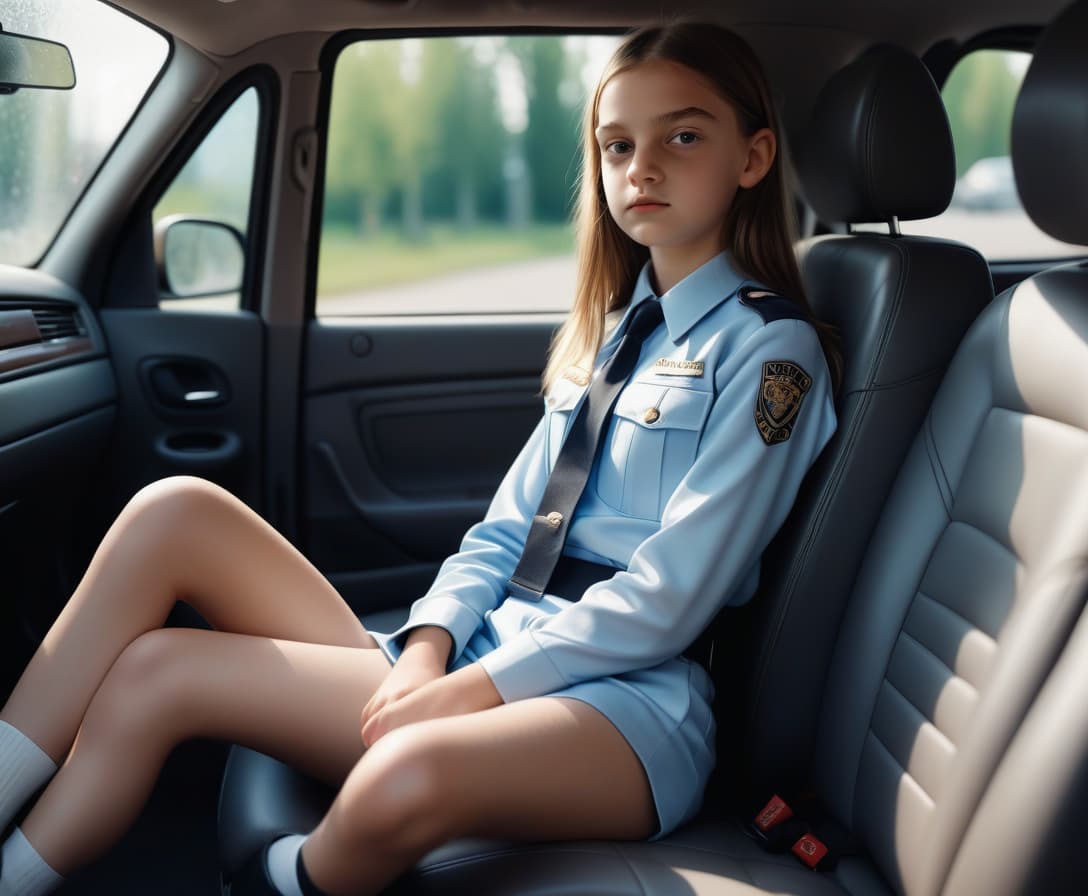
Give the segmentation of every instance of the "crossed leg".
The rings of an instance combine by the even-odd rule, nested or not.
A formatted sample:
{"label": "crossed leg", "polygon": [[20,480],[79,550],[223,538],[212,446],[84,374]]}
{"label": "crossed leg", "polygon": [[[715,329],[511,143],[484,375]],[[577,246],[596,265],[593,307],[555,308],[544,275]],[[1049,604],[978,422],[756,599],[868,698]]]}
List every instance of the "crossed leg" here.
{"label": "crossed leg", "polygon": [[267,522],[231,494],[213,484],[191,477],[171,477],[146,486],[126,505],[101,542],[83,578],[34,655],[9,698],[0,717],[26,734],[59,765],[68,753],[87,708],[111,666],[125,648],[143,634],[161,627],[178,599],[188,602],[217,630],[307,642],[359,647],[377,646],[354,614],[321,574]]}
{"label": "crossed leg", "polygon": [[[361,710],[390,667],[352,612],[314,568],[263,520],[227,493],[199,480],[173,478],[146,488],[127,506],[100,546],[83,580],[4,707],[3,716],[64,764],[22,825],[23,832],[47,862],[62,875],[92,860],[115,842],[138,813],[171,747],[190,737],[213,737],[253,746],[333,784],[346,783],[334,805],[303,851],[315,883],[333,893],[374,892],[425,851],[450,837],[472,833],[539,838],[599,837],[643,838],[654,830],[655,816],[645,773],[624,739],[595,709],[576,701],[541,698],[457,718],[434,720],[390,733],[364,755],[358,728]],[[218,631],[159,629],[175,600],[189,601]]]}
{"label": "crossed leg", "polygon": [[476,835],[539,840],[581,838],[642,839],[654,832],[656,817],[643,768],[624,738],[597,710],[576,700],[540,697],[469,715],[432,720],[393,731],[364,753],[358,731],[361,709],[390,666],[379,651],[306,644],[200,630],[162,630],[142,636],[117,660],[93,701],[69,758],[21,826],[47,863],[63,875],[101,855],[128,828],[148,796],[163,762],[175,744],[195,736],[246,744],[342,789],[303,850],[314,883],[331,894],[375,893],[433,847],[461,835]]}
{"label": "crossed leg", "polygon": [[[101,851],[138,806],[159,768],[139,764],[133,739],[147,742],[153,752],[187,720],[197,736],[207,719],[186,719],[190,705],[174,706],[177,717],[165,720],[152,704],[171,679],[166,654],[200,647],[184,638],[195,633],[160,629],[177,599],[190,603],[218,632],[203,632],[204,637],[226,638],[230,632],[330,646],[354,676],[351,688],[340,691],[351,740],[332,747],[339,765],[327,756],[328,739],[317,736],[301,757],[291,741],[284,746],[301,764],[335,764],[341,777],[361,750],[358,728],[359,711],[389,668],[370,635],[332,587],[306,559],[264,520],[225,490],[193,477],[172,477],[147,486],[128,503],[102,541],[80,583],[25,670],[0,715],[62,767],[23,826],[27,839],[62,875]],[[93,767],[85,762],[106,739],[124,756],[135,757],[119,772],[95,782]],[[102,815],[75,812],[64,821],[69,790],[73,806],[97,793]],[[274,661],[255,659],[256,669],[272,675],[290,661],[290,652],[280,651]],[[127,740],[110,736],[111,719],[127,733]],[[306,701],[324,701],[320,685],[304,695]],[[234,687],[225,669],[219,686]],[[200,668],[185,669],[200,679]],[[316,712],[315,725],[326,718]],[[279,675],[283,688],[289,676]],[[142,711],[143,722],[131,716]]]}
{"label": "crossed leg", "polygon": [[545,697],[508,704],[478,713],[423,722],[390,732],[370,749],[354,767],[330,809],[303,847],[303,859],[314,883],[328,894],[374,894],[435,846],[464,835],[540,841],[574,839],[645,839],[657,829],[657,816],[643,766],[621,733],[595,708],[574,699]]}
{"label": "crossed leg", "polygon": [[176,745],[195,736],[239,743],[267,753],[335,787],[341,784],[363,752],[359,720],[364,705],[391,667],[379,650],[311,644],[196,629],[162,629],[140,636],[118,658],[95,695],[67,759],[20,826],[46,863],[63,876],[95,859],[112,846],[132,824],[150,794],[164,761]]}

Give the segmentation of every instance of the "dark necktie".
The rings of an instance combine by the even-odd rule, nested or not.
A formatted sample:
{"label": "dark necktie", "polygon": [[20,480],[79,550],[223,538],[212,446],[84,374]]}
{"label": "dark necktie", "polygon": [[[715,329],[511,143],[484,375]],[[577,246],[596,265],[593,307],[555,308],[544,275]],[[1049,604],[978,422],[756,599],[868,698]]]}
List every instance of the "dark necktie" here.
{"label": "dark necktie", "polygon": [[619,394],[637,363],[643,342],[663,321],[661,302],[651,299],[643,302],[632,314],[621,342],[590,387],[571,426],[546,485],[541,502],[533,519],[521,558],[508,585],[511,594],[538,601],[546,588],[562,552],[570,522],[587,481],[601,442],[601,438]]}

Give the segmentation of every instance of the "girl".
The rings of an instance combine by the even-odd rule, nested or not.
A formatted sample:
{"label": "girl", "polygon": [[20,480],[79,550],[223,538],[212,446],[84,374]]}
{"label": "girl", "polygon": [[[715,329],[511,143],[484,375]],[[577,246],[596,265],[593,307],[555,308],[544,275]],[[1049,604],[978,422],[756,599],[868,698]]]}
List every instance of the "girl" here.
{"label": "girl", "polygon": [[[544,377],[548,411],[501,484],[484,521],[472,528],[399,632],[369,633],[316,570],[260,518],[224,491],[194,478],[167,479],[141,490],[123,510],[0,715],[0,827],[7,826],[29,795],[53,778],[30,813],[3,845],[0,894],[42,894],[115,843],[139,811],[168,752],[182,739],[211,736],[249,745],[339,787],[338,797],[313,833],[276,840],[234,883],[234,893],[374,893],[442,841],[468,834],[537,839],[661,837],[696,813],[713,760],[712,686],[704,669],[680,656],[723,604],[743,603],[756,589],[759,555],[790,507],[802,477],[834,430],[831,380],[817,331],[808,319],[787,221],[783,172],[769,91],[754,55],[738,37],[715,26],[680,24],[637,31],[616,50],[588,107],[578,225],[579,277],[575,309],[557,337]],[[178,598],[193,605],[216,631],[160,628]]]}

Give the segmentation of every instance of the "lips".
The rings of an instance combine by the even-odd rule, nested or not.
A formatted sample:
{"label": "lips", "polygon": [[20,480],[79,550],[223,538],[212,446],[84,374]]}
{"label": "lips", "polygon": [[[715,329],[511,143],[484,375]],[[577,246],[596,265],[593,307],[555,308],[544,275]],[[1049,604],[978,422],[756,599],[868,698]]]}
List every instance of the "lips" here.
{"label": "lips", "polygon": [[639,197],[628,206],[629,209],[650,209],[667,207],[668,203],[658,199],[650,197]]}

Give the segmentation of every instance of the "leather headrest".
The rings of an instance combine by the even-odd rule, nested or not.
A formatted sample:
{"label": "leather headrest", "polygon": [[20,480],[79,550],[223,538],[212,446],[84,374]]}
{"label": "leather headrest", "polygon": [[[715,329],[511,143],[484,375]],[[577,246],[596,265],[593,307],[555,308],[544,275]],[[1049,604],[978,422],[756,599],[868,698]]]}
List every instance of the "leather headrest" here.
{"label": "leather headrest", "polygon": [[1016,102],[1013,118],[1011,143],[1014,175],[1023,206],[1038,227],[1056,239],[1077,244],[1088,244],[1088,72],[1088,3],[1081,0],[1066,9],[1042,32]]}
{"label": "leather headrest", "polygon": [[954,150],[946,112],[937,87],[923,63],[909,51],[891,44],[873,47],[834,75],[818,95],[809,123],[802,134],[796,164],[804,197],[823,221],[857,223],[928,218],[943,212],[950,202],[955,180]]}

